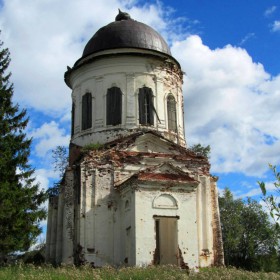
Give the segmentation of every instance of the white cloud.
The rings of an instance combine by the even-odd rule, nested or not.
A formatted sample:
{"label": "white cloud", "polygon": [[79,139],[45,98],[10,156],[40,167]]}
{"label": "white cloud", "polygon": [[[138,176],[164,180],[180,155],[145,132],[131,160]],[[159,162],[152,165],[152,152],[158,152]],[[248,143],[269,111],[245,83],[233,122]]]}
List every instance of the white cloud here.
{"label": "white cloud", "polygon": [[222,48],[213,50],[202,43],[200,36],[190,36],[182,41],[182,36],[189,28],[181,29],[183,21],[187,26],[193,26],[197,22],[186,19],[173,20],[171,16],[173,12],[171,8],[162,7],[159,1],[141,6],[132,0],[109,0],[105,1],[82,0],[78,2],[73,0],[48,1],[18,0],[5,0],[0,12],[0,26],[5,44],[11,50],[13,80],[15,84],[15,98],[21,106],[30,107],[51,117],[59,118],[59,122],[47,122],[32,132],[36,154],[41,159],[47,155],[49,151],[59,145],[68,145],[69,137],[62,127],[61,122],[69,120],[71,107],[71,90],[64,84],[63,75],[67,65],[71,66],[81,56],[85,44],[97,29],[114,20],[118,8],[128,11],[134,19],[147,23],[159,31],[169,40],[177,39],[172,48],[173,54],[180,63],[187,74],[184,85],[187,140],[189,144],[200,143],[212,146],[212,170],[216,172],[241,172],[246,174],[261,175],[267,168],[267,163],[278,163],[280,133],[276,125],[279,121],[280,91],[280,76],[270,77],[262,65],[254,62],[246,50],[229,45]]}
{"label": "white cloud", "polygon": [[41,127],[34,130],[30,133],[36,143],[35,144],[35,151],[36,153],[39,158],[44,158],[48,152],[54,149],[58,146],[68,146],[70,138],[70,136],[66,134],[64,129],[60,128],[59,129],[59,124],[53,121],[49,122],[51,123],[44,123]]}
{"label": "white cloud", "polygon": [[[234,190],[233,193],[235,198],[242,198],[253,197],[261,201],[262,201],[261,198],[263,197],[261,189],[257,181],[253,183],[254,184],[247,182],[242,183],[240,185],[240,189]],[[276,189],[273,181],[264,181],[267,193],[267,195],[273,195],[276,199],[278,202],[279,198],[279,191]]]}
{"label": "white cloud", "polygon": [[276,6],[272,6],[268,8],[264,13],[264,14],[266,17],[270,16],[276,11],[277,7]]}
{"label": "white cloud", "polygon": [[200,143],[211,146],[211,152],[212,172],[239,172],[249,175],[261,176],[265,171],[269,162],[275,164],[279,162],[278,152],[280,148],[280,132],[276,125],[280,120],[280,113],[278,109],[280,105],[280,76],[271,78],[265,71],[262,65],[254,62],[246,50],[228,45],[223,48],[212,50],[204,44],[199,36],[191,36],[182,41],[174,42],[172,49],[173,55],[177,58],[186,74],[184,85],[186,128],[188,144]]}
{"label": "white cloud", "polygon": [[240,46],[244,45],[247,41],[255,37],[255,33],[250,33],[246,34],[246,35],[241,41],[239,44]]}
{"label": "white cloud", "polygon": [[[15,100],[23,107],[27,107],[49,116],[59,118],[60,123],[53,121],[45,122],[37,129],[30,128],[30,135],[34,140],[34,152],[43,167],[37,169],[35,175],[42,188],[47,189],[58,176],[51,169],[50,151],[59,145],[68,146],[69,138],[61,123],[69,121],[71,106],[71,91],[64,83],[63,76],[67,65],[72,66],[77,59],[81,57],[85,44],[99,28],[113,21],[119,8],[129,12],[133,18],[152,26],[162,34],[169,42],[173,42],[172,52],[186,73],[184,84],[186,127],[188,145],[199,143],[211,146],[211,154],[212,172],[240,172],[244,174],[260,176],[266,171],[268,163],[279,164],[280,138],[279,124],[280,120],[280,75],[271,78],[262,65],[253,61],[250,55],[243,49],[229,45],[213,50],[204,44],[199,36],[182,37],[186,33],[199,22],[185,18],[172,19],[172,9],[164,7],[157,0],[154,4],[136,5],[138,0],[108,0],[104,1],[90,0],[52,0],[44,1],[24,0],[4,0],[0,12],[0,21],[1,37],[11,52],[12,64],[11,62],[12,79],[15,85]],[[258,186],[254,185],[244,193],[238,192],[242,197],[261,194]],[[280,21],[275,20],[271,31],[280,31]],[[272,15],[276,9],[274,5],[265,12],[266,16]],[[250,33],[240,42],[240,46],[255,35]],[[267,182],[267,188],[271,190],[271,182]],[[45,226],[45,221],[41,224]]]}
{"label": "white cloud", "polygon": [[272,26],[272,30],[273,32],[277,32],[280,31],[280,21],[278,20],[274,21],[274,22]]}
{"label": "white cloud", "polygon": [[3,0],[4,4],[0,11],[0,27],[5,45],[10,49],[12,61],[11,65],[12,77],[15,87],[15,99],[21,106],[30,107],[48,114],[56,115],[60,112],[63,116],[66,110],[71,110],[71,90],[65,85],[63,76],[67,65],[72,66],[77,59],[81,57],[85,44],[98,29],[114,20],[119,8],[128,11],[133,18],[155,27],[167,37],[170,33],[170,15],[173,11],[167,7],[162,7],[160,2],[153,4],[146,4],[142,6],[133,6],[137,1],[125,0],[108,0],[104,1],[83,0],[77,1],[73,0],[47,1],[38,1],[28,0],[24,1],[16,0]]}
{"label": "white cloud", "polygon": [[58,2],[53,0],[47,1],[39,1],[27,0],[23,2],[19,0],[6,0],[0,12],[0,25],[4,38],[5,46],[9,47],[12,59],[11,68],[13,75],[13,79],[15,86],[15,99],[23,106],[28,106],[47,113],[58,112],[70,108],[71,98],[71,91],[64,83],[63,75],[66,70],[67,65],[72,66],[77,59],[81,57],[83,49],[87,40],[94,34],[97,29],[113,20],[116,15],[118,7],[122,8],[128,1],[107,0],[106,3],[98,1],[84,0],[79,1],[69,0],[62,0]]}
{"label": "white cloud", "polygon": [[254,188],[244,193],[241,193],[241,191],[235,192],[235,196],[238,198],[244,198],[256,196],[261,196],[262,192],[261,194],[261,191],[259,187],[255,187],[257,188]]}
{"label": "white cloud", "polygon": [[47,190],[50,186],[51,188],[51,181],[59,179],[58,178],[58,174],[52,170],[41,168],[40,169],[36,169],[35,172],[36,181],[35,182],[40,184],[40,189],[42,189]]}

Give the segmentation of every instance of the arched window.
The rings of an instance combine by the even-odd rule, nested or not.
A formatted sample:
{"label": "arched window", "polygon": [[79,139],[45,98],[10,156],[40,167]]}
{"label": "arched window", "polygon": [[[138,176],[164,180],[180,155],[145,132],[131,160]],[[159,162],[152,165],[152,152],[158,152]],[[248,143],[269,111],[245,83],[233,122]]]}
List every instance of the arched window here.
{"label": "arched window", "polygon": [[151,88],[145,87],[139,89],[139,123],[145,125],[153,125],[154,123],[154,118],[153,113],[154,109],[153,102],[153,94]]}
{"label": "arched window", "polygon": [[177,130],[177,125],[176,108],[176,102],[174,96],[171,94],[169,94],[167,98],[167,106],[168,124],[168,129],[173,131],[176,132]]}
{"label": "arched window", "polygon": [[116,125],[121,124],[122,112],[122,93],[119,87],[112,87],[107,90],[106,103],[107,108],[106,109],[107,115],[107,119],[106,121],[107,125]]}
{"label": "arched window", "polygon": [[92,127],[92,94],[88,92],[89,93],[84,94],[82,98],[82,130],[84,130]]}

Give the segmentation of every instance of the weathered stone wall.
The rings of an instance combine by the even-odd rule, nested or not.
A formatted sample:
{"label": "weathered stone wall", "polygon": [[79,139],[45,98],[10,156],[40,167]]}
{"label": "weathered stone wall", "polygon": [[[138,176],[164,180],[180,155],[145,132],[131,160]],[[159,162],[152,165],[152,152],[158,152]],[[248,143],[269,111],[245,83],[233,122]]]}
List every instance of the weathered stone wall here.
{"label": "weathered stone wall", "polygon": [[[130,48],[115,49],[95,52],[80,59],[65,74],[65,81],[72,90],[73,110],[73,131],[69,152],[69,167],[66,171],[58,196],[50,198],[48,221],[46,255],[47,261],[58,264],[62,263],[75,264],[90,263],[94,266],[113,265],[147,265],[161,263],[170,263],[192,268],[223,264],[223,252],[216,182],[209,172],[210,165],[207,159],[186,149],[183,109],[182,78],[183,74],[179,64],[172,56],[154,50]],[[112,87],[119,87],[122,93],[121,125],[106,125],[106,100],[107,90]],[[139,125],[139,88],[150,87],[153,93],[153,107],[154,125]],[[82,131],[82,96],[90,92],[92,97],[91,127]],[[170,93],[174,96],[176,103],[176,115],[171,117],[177,121],[176,131],[168,126],[167,98]],[[89,144],[103,144],[98,149],[85,152],[82,148]],[[166,258],[160,255],[160,250],[168,253]]]}
{"label": "weathered stone wall", "polygon": [[212,211],[210,181],[210,176],[199,176],[200,183],[197,190],[197,212],[198,217],[197,221],[198,235],[199,248],[198,246],[199,256],[199,267],[204,267],[212,265],[214,257],[213,252],[213,240],[212,221],[213,223],[212,216]]}
{"label": "weathered stone wall", "polygon": [[[74,132],[71,142],[77,145],[82,146],[91,143],[106,143],[119,137],[128,135],[135,131],[143,129],[148,129],[161,132],[165,137],[185,147],[184,132],[182,85],[182,73],[178,66],[174,61],[166,62],[166,58],[153,56],[148,52],[146,56],[132,55],[108,56],[97,59],[93,62],[82,66],[74,71],[71,75],[70,81],[73,89],[72,98],[75,105]],[[145,86],[151,88],[153,92],[154,106],[158,115],[154,114],[154,126],[147,126],[139,125],[138,95],[139,89]],[[120,88],[122,92],[122,123],[116,126],[106,125],[106,99],[107,89],[114,86]],[[89,91],[92,95],[92,117],[93,123],[92,128],[83,131],[81,130],[82,102],[82,96]],[[171,93],[176,100],[177,122],[177,132],[173,132],[168,129],[167,102],[167,95]]]}
{"label": "weathered stone wall", "polygon": [[112,265],[144,265],[155,264],[157,260],[156,251],[156,231],[155,220],[159,217],[176,217],[178,230],[177,235],[178,249],[176,255],[178,265],[185,267],[200,267],[223,264],[221,231],[220,230],[216,183],[209,173],[209,164],[206,158],[197,155],[150,132],[107,144],[109,148],[92,151],[83,155],[73,168],[67,170],[59,198],[50,201],[48,230],[47,237],[47,252],[48,260],[58,263],[90,263],[95,266]]}
{"label": "weathered stone wall", "polygon": [[[136,211],[135,215],[136,227],[136,265],[147,265],[155,263],[156,237],[155,226],[155,216],[178,217],[178,253],[177,257],[179,266],[180,264],[179,252],[181,251],[183,260],[184,263],[190,267],[194,267],[199,266],[198,259],[198,252],[197,248],[198,246],[196,220],[197,220],[196,211],[196,191],[188,192],[180,192],[175,188],[169,191],[163,192],[159,190],[149,190],[149,186],[140,186],[140,189],[136,193],[136,198],[135,205]],[[171,205],[162,205],[158,206],[153,204],[156,198],[163,194],[172,197],[178,205],[174,207]],[[187,216],[186,213],[190,213]]]}
{"label": "weathered stone wall", "polygon": [[212,177],[211,180],[211,190],[212,208],[213,228],[213,243],[214,263],[212,263],[216,266],[223,266],[224,264],[224,253],[223,248],[222,231],[221,227],[220,216],[218,198],[218,194],[217,187],[216,183],[218,179],[217,177]]}

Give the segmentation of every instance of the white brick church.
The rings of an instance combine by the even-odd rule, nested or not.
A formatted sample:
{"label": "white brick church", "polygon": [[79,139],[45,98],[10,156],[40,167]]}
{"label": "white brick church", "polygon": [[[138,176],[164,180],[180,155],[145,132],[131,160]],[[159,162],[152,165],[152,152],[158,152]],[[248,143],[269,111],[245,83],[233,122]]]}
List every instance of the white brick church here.
{"label": "white brick church", "polygon": [[183,74],[179,63],[172,57],[169,47],[160,34],[150,27],[133,19],[126,13],[119,12],[115,21],[99,29],[86,45],[82,56],[65,74],[65,82],[72,91],[72,133],[69,152],[69,164],[60,186],[59,195],[50,197],[49,205],[46,255],[47,261],[57,264],[65,263],[72,264],[90,263],[94,266],[112,265],[117,266],[126,265],[133,266],[169,264],[192,268],[223,264],[223,254],[216,179],[209,172],[210,166],[208,159],[187,149],[185,140],[182,85]]}

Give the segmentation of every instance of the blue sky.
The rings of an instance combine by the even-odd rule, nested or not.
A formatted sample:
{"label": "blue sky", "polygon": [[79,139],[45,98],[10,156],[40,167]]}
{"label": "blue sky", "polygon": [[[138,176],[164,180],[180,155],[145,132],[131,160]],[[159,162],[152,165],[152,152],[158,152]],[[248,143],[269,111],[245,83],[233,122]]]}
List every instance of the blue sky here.
{"label": "blue sky", "polygon": [[169,44],[173,55],[180,63],[185,74],[184,86],[186,137],[188,145],[199,143],[211,146],[212,173],[219,176],[218,189],[229,187],[237,197],[251,196],[258,199],[260,191],[256,181],[263,180],[272,188],[272,178],[268,169],[268,162],[279,166],[280,139],[280,104],[280,2],[273,0],[214,0],[154,1],[120,0],[59,0],[24,0],[1,0],[0,5],[0,20],[1,38],[10,50],[12,61],[10,68],[15,89],[14,100],[23,108],[27,108],[30,118],[28,133],[33,139],[30,161],[36,169],[37,178],[43,188],[47,188],[59,177],[53,170],[51,152],[57,145],[68,145],[70,129],[71,92],[64,83],[63,77],[67,65],[72,66],[77,59],[81,57],[85,44],[98,29],[114,20],[118,8],[129,12],[134,19],[150,25],[162,34]]}
{"label": "blue sky", "polygon": [[[279,45],[279,35],[275,36],[277,32],[273,32],[273,29],[277,29],[277,20],[279,32],[279,20],[280,16],[279,1],[246,0],[226,1],[215,0],[211,1],[201,1],[191,0],[189,1],[179,1],[178,10],[182,10],[181,14],[189,17],[193,17],[199,20],[200,24],[197,30],[202,37],[204,43],[212,49],[223,47],[228,44],[245,48],[252,57],[254,61],[262,63],[267,71],[276,76],[279,72],[280,52],[277,52],[277,42]],[[174,1],[166,1],[170,4]]]}

